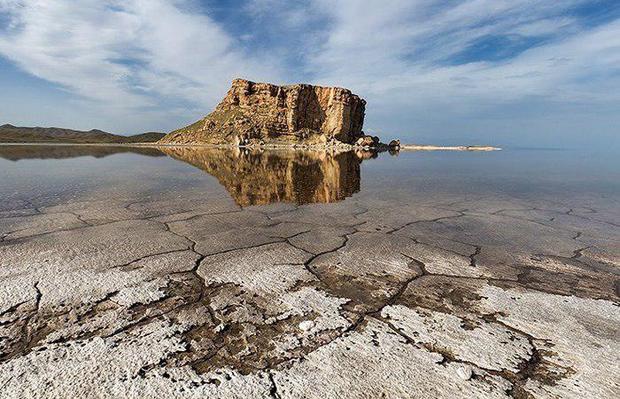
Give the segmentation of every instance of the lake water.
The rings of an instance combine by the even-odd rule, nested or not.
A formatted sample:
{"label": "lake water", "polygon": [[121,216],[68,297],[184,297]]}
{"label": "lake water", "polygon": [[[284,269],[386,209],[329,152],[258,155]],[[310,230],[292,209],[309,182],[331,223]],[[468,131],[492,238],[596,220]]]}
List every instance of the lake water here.
{"label": "lake water", "polygon": [[620,159],[613,154],[584,152],[575,150],[518,149],[489,152],[402,152],[396,156],[385,153],[374,159],[349,153],[332,156],[328,154],[278,151],[266,152],[252,152],[210,149],[166,148],[162,150],[144,148],[67,146],[0,146],[0,175],[4,205],[21,200],[42,201],[39,205],[78,199],[93,191],[103,196],[140,196],[174,192],[180,194],[185,190],[226,190],[234,202],[242,206],[282,202],[289,203],[336,202],[354,196],[361,200],[368,194],[379,192],[396,201],[408,201],[407,196],[434,198],[438,201],[455,196],[509,196],[525,199],[569,200],[574,196],[617,202],[620,191]]}
{"label": "lake water", "polygon": [[229,150],[184,147],[144,148],[93,146],[0,146],[0,397],[271,397],[290,398],[431,397],[619,397],[620,305],[620,162],[613,154],[543,149],[509,149],[493,152],[405,152],[388,154]]}

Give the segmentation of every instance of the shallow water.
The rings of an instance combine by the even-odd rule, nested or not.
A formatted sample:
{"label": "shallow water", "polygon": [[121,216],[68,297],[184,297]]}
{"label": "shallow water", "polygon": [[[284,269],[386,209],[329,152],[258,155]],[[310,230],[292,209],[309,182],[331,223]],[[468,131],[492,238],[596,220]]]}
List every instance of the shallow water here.
{"label": "shallow water", "polygon": [[583,152],[575,150],[511,149],[495,152],[403,152],[397,155],[381,154],[375,159],[349,153],[335,155],[313,152],[289,152],[285,151],[257,152],[234,150],[187,148],[141,148],[89,146],[0,146],[0,179],[2,183],[1,195],[4,200],[41,200],[40,206],[79,198],[95,190],[100,196],[131,195],[154,195],[173,192],[180,194],[185,190],[227,191],[233,201],[241,206],[260,205],[279,202],[302,204],[318,202],[326,203],[341,201],[352,196],[362,199],[366,195],[382,192],[395,201],[408,201],[407,196],[424,197],[441,201],[443,197],[451,198],[456,195],[509,196],[516,198],[545,199],[560,202],[575,195],[608,200],[615,204],[620,194],[620,160],[612,154]]}
{"label": "shallow water", "polygon": [[494,152],[403,152],[397,155],[384,154],[256,151],[167,147],[162,149],[103,146],[0,146],[0,385],[7,397],[278,397],[282,398],[437,397],[618,397],[620,338],[620,161],[612,154],[554,150],[510,149]]}

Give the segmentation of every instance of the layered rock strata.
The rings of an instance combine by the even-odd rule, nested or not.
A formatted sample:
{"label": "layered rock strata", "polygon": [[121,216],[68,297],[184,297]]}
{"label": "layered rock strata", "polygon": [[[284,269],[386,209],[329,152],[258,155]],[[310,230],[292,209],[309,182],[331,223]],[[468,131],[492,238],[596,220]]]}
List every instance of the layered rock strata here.
{"label": "layered rock strata", "polygon": [[161,140],[160,144],[216,144],[249,145],[290,144],[323,145],[345,143],[353,144],[362,134],[366,101],[344,88],[315,86],[306,84],[280,86],[267,83],[257,83],[242,79],[235,79],[228,93],[211,114],[193,124],[170,133]]}

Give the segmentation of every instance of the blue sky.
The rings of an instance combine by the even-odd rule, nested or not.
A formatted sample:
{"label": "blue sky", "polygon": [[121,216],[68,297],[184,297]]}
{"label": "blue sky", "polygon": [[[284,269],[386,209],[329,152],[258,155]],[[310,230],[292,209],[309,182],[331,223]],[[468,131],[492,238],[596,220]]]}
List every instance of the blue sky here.
{"label": "blue sky", "polygon": [[21,125],[58,126],[82,129],[98,128],[128,135],[149,130],[168,131],[199,119],[215,106],[235,77],[278,83],[305,82],[346,87],[368,100],[365,130],[387,138],[399,137],[407,142],[450,144],[487,144],[567,147],[585,145],[616,146],[620,139],[620,1],[616,0],[365,0],[311,0],[307,1],[255,0],[218,1],[214,0],[0,0],[0,117],[0,122]]}

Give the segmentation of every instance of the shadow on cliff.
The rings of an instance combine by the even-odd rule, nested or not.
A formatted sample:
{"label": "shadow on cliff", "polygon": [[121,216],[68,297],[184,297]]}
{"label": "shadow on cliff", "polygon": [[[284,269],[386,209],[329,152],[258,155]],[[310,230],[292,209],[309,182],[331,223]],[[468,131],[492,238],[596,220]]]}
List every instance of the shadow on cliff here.
{"label": "shadow on cliff", "polygon": [[225,188],[239,206],[263,205],[282,202],[300,204],[337,202],[349,197],[360,190],[360,166],[362,159],[353,152],[334,154],[323,152],[279,151],[253,151],[237,148],[227,149],[180,147],[161,147],[161,151],[173,158],[194,166],[215,177]]}

